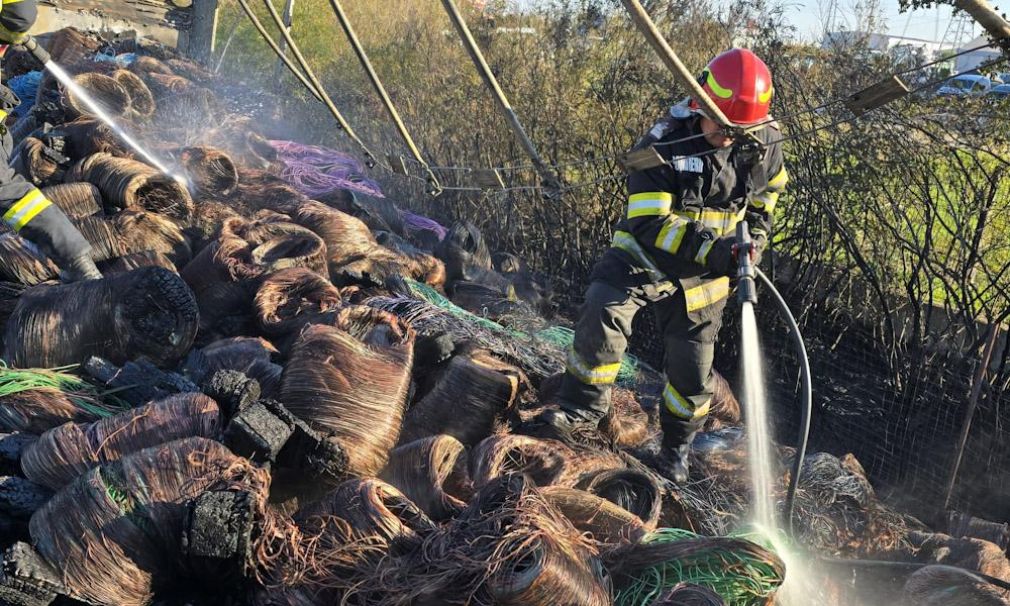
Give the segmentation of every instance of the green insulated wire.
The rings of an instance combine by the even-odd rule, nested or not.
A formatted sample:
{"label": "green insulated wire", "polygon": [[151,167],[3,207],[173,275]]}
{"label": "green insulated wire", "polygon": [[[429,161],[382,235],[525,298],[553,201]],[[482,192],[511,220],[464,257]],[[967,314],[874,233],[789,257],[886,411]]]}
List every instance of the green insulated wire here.
{"label": "green insulated wire", "polygon": [[107,398],[108,401],[103,401],[103,394],[90,384],[74,375],[62,372],[75,367],[64,367],[50,370],[42,369],[18,369],[10,368],[0,360],[0,399],[20,393],[32,391],[60,391],[79,409],[97,417],[106,417],[111,416],[128,408],[125,404],[114,398]]}

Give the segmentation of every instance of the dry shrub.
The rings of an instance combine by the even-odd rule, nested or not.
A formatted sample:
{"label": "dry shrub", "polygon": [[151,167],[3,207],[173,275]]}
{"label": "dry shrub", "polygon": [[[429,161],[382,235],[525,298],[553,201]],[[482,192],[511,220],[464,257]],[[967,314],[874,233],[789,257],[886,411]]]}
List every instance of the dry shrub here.
{"label": "dry shrub", "polygon": [[435,435],[399,446],[390,453],[390,459],[381,477],[400,490],[431,518],[437,521],[444,521],[457,515],[465,505],[464,499],[471,495],[465,489],[469,481],[466,470],[465,446],[453,437],[446,435]]}
{"label": "dry shrub", "polygon": [[655,529],[662,511],[662,494],[659,486],[653,478],[643,472],[631,469],[611,469],[596,473],[579,483],[578,487],[610,502],[637,516],[649,531]]}
{"label": "dry shrub", "polygon": [[193,294],[178,275],[161,268],[144,268],[130,273],[113,275],[104,279],[56,286],[39,286],[25,292],[7,323],[3,358],[15,366],[50,368],[82,363],[95,354],[120,364],[143,354],[157,364],[165,364],[176,360],[188,351],[196,335],[198,312]]}
{"label": "dry shrub", "polygon": [[152,92],[142,79],[133,72],[123,69],[118,69],[111,74],[112,78],[123,87],[129,97],[131,114],[143,119],[153,116],[157,108]]}
{"label": "dry shrub", "polygon": [[155,168],[138,161],[115,157],[107,153],[97,153],[82,159],[69,170],[65,178],[67,182],[89,181],[98,187],[106,203],[116,208],[157,212],[182,221],[190,221],[194,210],[194,202],[184,186],[170,176],[159,173]]}
{"label": "dry shrub", "polygon": [[317,534],[320,523],[330,516],[336,516],[348,522],[354,534],[359,538],[377,537],[397,551],[405,552],[417,547],[426,536],[434,530],[435,525],[421,509],[395,487],[377,479],[370,478],[349,480],[341,484],[320,501],[298,512],[297,517],[300,528],[308,535]]}
{"label": "dry shrub", "polygon": [[56,491],[92,468],[116,461],[131,453],[171,441],[194,437],[214,438],[222,429],[222,420],[216,402],[201,394],[180,394],[110,417],[86,424],[68,423],[46,432],[22,454],[21,464],[26,478]]}
{"label": "dry shrub", "polygon": [[69,218],[74,219],[104,214],[104,204],[100,191],[93,185],[89,183],[68,183],[50,186],[42,189],[43,194],[66,214]]}
{"label": "dry shrub", "polygon": [[[131,108],[129,95],[125,88],[115,79],[109,76],[93,72],[89,72],[73,76],[73,81],[90,96],[93,102],[97,105],[108,115],[114,118],[122,117],[128,113]],[[71,91],[67,90],[63,93],[62,104],[71,117],[90,116],[96,115],[85,102]]]}
{"label": "dry shrub", "polygon": [[610,501],[583,490],[548,485],[540,490],[545,500],[564,514],[579,531],[587,533],[598,543],[613,544],[628,542],[637,542],[645,536],[647,530],[644,523],[639,517]]}
{"label": "dry shrub", "polygon": [[99,266],[104,276],[105,275],[130,272],[145,267],[161,267],[177,274],[177,268],[174,262],[163,253],[147,251],[147,252],[134,253],[115,258]]}
{"label": "dry shrub", "polygon": [[575,456],[575,452],[563,443],[553,440],[544,440],[520,435],[509,434],[487,438],[483,441],[470,453],[470,473],[474,486],[479,489],[504,475],[517,473],[527,475],[539,486],[551,485],[567,470]]}
{"label": "dry shrub", "polygon": [[269,336],[282,336],[297,331],[328,313],[332,315],[341,305],[342,301],[339,291],[325,278],[308,269],[296,267],[275,272],[264,279],[255,297],[254,304],[258,324],[263,333]]}
{"label": "dry shrub", "polygon": [[166,217],[154,213],[139,211],[123,211],[109,218],[99,217],[88,217],[77,220],[75,224],[85,238],[92,246],[92,256],[96,262],[104,261],[138,253],[149,252],[165,254],[176,265],[184,265],[190,260],[191,252],[188,240],[178,224]]}
{"label": "dry shrub", "polygon": [[11,162],[11,166],[17,173],[36,186],[41,186],[62,179],[64,174],[64,169],[54,158],[49,155],[46,145],[40,140],[34,137],[26,137],[15,148]]}
{"label": "dry shrub", "polygon": [[92,469],[59,492],[31,518],[30,527],[33,542],[41,554],[60,571],[70,595],[93,603],[122,606],[143,606],[150,603],[157,588],[174,588],[179,576],[180,543],[187,501],[210,489],[240,487],[255,495],[266,494],[270,475],[229,452],[222,444],[200,438],[191,438],[143,450],[125,457],[118,462]]}
{"label": "dry shrub", "polygon": [[407,412],[400,443],[411,442],[431,435],[444,434],[452,436],[467,446],[475,446],[502,426],[514,407],[522,388],[527,387],[527,380],[519,369],[496,358],[486,351],[476,351],[469,354],[455,356],[433,389]]}
{"label": "dry shrub", "polygon": [[34,286],[58,276],[60,268],[54,263],[33,244],[13,233],[0,233],[0,276],[5,280],[29,286]]}
{"label": "dry shrub", "polygon": [[363,307],[349,307],[340,311],[334,326],[313,325],[308,327],[295,345],[283,374],[280,399],[291,412],[325,434],[342,448],[348,457],[348,474],[356,476],[374,476],[381,471],[398,439],[409,389],[415,334],[411,328],[394,315]]}
{"label": "dry shrub", "polygon": [[180,158],[191,183],[195,188],[197,194],[207,196],[227,196],[233,193],[239,185],[239,175],[235,164],[229,155],[222,151],[212,147],[204,146],[183,148],[180,153]]}
{"label": "dry shrub", "polygon": [[949,566],[927,566],[911,575],[904,586],[904,597],[909,605],[922,606],[1006,606],[1010,601],[1010,596],[1006,590],[998,588],[979,577],[961,569]]}

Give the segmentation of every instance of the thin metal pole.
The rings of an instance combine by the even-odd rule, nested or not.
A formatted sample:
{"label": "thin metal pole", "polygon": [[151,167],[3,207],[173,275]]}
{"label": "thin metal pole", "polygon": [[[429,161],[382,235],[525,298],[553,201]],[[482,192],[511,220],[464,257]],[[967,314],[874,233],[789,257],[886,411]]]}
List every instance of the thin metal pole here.
{"label": "thin metal pole", "polygon": [[323,102],[340,126],[346,133],[362,150],[366,157],[366,163],[370,168],[375,166],[376,158],[360,138],[356,135],[348,122],[336,107],[332,100],[318,79],[289,32],[284,29],[282,20],[270,0],[263,0],[264,4],[293,54],[305,75],[322,98]]}
{"label": "thin metal pole", "polygon": [[429,193],[436,195],[441,192],[441,187],[436,177],[421,154],[382,82],[376,72],[366,52],[350,22],[339,0],[330,0],[330,3],[362,66],[366,72],[375,90],[382,100],[387,111],[396,126],[401,137],[416,161],[422,165],[427,174],[427,179],[429,186]]}
{"label": "thin metal pole", "polygon": [[[293,16],[295,0],[286,0],[283,16],[283,21],[285,29],[290,33],[293,26]],[[279,85],[283,72],[284,66],[284,62],[279,58],[275,67],[274,74],[274,81]],[[286,55],[287,49],[286,42],[282,36],[278,43],[281,53]]]}
{"label": "thin metal pole", "polygon": [[726,129],[734,129],[735,125],[730,122],[721,110],[709,97],[688,69],[682,62],[667,42],[639,0],[621,0],[638,28],[650,43],[663,62],[678,82],[688,90],[693,98],[701,105],[708,117]]}
{"label": "thin metal pole", "polygon": [[548,167],[541,157],[535,146],[523,127],[516,113],[493,73],[457,6],[453,0],[442,0],[444,7],[455,27],[480,75],[493,94],[502,112],[506,118],[513,132],[520,142],[542,179],[550,197],[559,197],[561,186],[558,178]]}
{"label": "thin metal pole", "polygon": [[953,4],[973,17],[975,21],[981,25],[994,40],[998,44],[1004,49],[1010,50],[1010,23],[985,0],[954,0]]}
{"label": "thin metal pole", "polygon": [[948,510],[951,502],[957,478],[970,434],[971,427],[986,375],[999,334],[999,323],[993,323],[990,327],[990,331],[985,345],[980,363],[974,378],[970,397],[963,422],[955,459],[951,468],[944,504],[944,511]]}

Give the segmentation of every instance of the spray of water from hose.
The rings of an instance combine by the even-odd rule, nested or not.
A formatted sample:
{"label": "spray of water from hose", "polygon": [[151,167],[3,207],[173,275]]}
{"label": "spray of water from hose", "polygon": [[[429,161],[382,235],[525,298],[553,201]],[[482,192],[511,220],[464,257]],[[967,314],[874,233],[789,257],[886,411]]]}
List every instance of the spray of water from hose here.
{"label": "spray of water from hose", "polygon": [[753,315],[753,307],[758,303],[756,284],[758,279],[766,286],[781,314],[788,324],[800,365],[802,388],[802,398],[800,428],[790,481],[787,492],[784,515],[791,533],[795,533],[794,522],[795,499],[802,471],[803,461],[807,452],[812,412],[812,383],[808,356],[802,336],[795,318],[785,300],[769,278],[753,263],[754,246],[749,231],[749,227],[746,221],[738,223],[736,236],[737,240],[736,251],[738,262],[738,299],[745,314],[749,311]]}
{"label": "spray of water from hose", "polygon": [[24,49],[28,52],[64,86],[72,95],[78,99],[100,120],[110,127],[115,134],[149,163],[163,173],[188,187],[188,182],[184,177],[173,172],[162,162],[148,151],[135,139],[120,126],[91,95],[78,84],[73,79],[63,68],[54,61],[49,53],[33,38],[29,36],[23,43]]}

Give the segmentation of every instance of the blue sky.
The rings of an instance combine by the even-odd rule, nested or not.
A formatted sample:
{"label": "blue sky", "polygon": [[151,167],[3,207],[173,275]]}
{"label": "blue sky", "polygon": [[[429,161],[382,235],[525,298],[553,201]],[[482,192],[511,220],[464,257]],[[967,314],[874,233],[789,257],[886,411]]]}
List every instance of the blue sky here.
{"label": "blue sky", "polygon": [[[881,7],[888,32],[892,34],[940,41],[948,33],[948,39],[953,38],[953,31],[948,32],[948,26],[951,18],[951,8],[945,4],[939,8],[914,10],[904,14],[899,13],[897,0],[881,0]],[[797,29],[798,36],[806,40],[819,39],[822,26],[822,16],[827,13],[828,0],[782,0],[787,7],[787,15],[790,21]],[[842,24],[847,18],[851,23],[854,12],[853,7],[858,0],[837,0]],[[521,6],[534,6],[551,0],[511,0]],[[980,32],[975,28],[962,42],[968,42]],[[838,27],[834,29],[845,29]]]}

